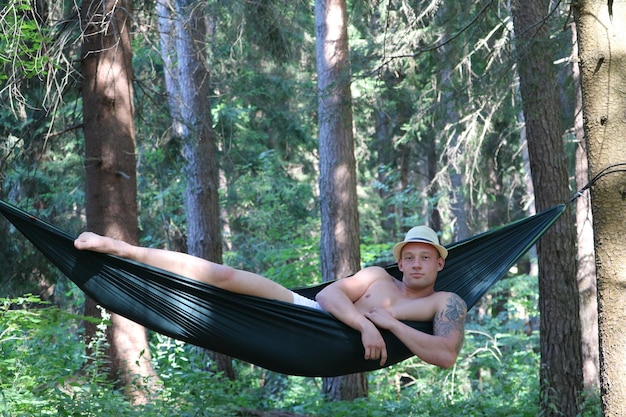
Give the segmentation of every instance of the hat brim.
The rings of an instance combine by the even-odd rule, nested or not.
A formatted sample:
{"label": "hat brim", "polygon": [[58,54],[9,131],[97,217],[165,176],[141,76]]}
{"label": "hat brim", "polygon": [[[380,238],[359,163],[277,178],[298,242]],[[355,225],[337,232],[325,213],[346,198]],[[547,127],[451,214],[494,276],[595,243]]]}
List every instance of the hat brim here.
{"label": "hat brim", "polygon": [[438,252],[442,258],[446,259],[448,253],[447,249],[443,246],[426,240],[414,240],[410,241],[404,241],[396,244],[393,249],[393,254],[397,262],[400,260],[402,250],[404,246],[410,243],[423,243],[428,244],[436,248]]}

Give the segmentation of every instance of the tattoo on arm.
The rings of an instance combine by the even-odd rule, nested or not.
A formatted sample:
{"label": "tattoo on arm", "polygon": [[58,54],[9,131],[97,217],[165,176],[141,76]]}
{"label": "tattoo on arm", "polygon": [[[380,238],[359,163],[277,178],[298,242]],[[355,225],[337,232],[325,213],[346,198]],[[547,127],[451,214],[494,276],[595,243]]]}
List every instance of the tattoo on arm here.
{"label": "tattoo on arm", "polygon": [[452,294],[446,301],[446,305],[444,309],[439,310],[435,316],[433,323],[434,327],[434,334],[440,336],[448,336],[454,331],[458,332],[460,336],[456,346],[455,346],[457,353],[460,352],[464,338],[464,325],[467,309],[465,302],[456,294]]}

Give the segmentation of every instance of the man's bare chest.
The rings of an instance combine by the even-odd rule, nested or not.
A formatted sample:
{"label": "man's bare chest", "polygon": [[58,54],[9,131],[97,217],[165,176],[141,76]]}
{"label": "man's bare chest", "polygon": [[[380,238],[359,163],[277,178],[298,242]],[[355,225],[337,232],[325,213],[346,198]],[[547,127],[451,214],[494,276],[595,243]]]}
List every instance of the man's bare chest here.
{"label": "man's bare chest", "polygon": [[377,307],[390,308],[403,300],[403,295],[398,285],[390,280],[381,280],[371,285],[359,299],[354,304],[358,310],[364,313],[368,312]]}
{"label": "man's bare chest", "polygon": [[375,283],[369,287],[366,291],[354,304],[357,309],[364,314],[369,312],[376,308],[384,308],[391,312],[393,316],[399,319],[410,320],[423,320],[425,321],[433,319],[440,305],[440,297],[436,294],[427,297],[419,298],[410,298],[406,296],[401,289],[401,284],[392,280],[382,280]]}

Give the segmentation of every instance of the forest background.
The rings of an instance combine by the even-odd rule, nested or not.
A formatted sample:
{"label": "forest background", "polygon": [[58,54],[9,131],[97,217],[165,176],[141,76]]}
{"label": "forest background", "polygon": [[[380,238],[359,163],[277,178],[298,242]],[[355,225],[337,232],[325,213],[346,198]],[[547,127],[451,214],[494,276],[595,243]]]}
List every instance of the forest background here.
{"label": "forest background", "polygon": [[[353,125],[358,173],[358,201],[362,265],[392,263],[390,248],[412,224],[431,223],[446,244],[535,213],[517,68],[521,45],[516,41],[510,4],[491,0],[467,6],[463,14],[445,3],[348,2]],[[319,381],[275,374],[235,361],[235,379],[222,378],[209,354],[154,333],[149,335],[152,362],[162,385],[160,396],[139,407],[129,406],[119,385],[98,364],[106,360],[106,338],[99,333],[86,351],[82,321],[84,296],[3,221],[0,259],[4,269],[0,283],[5,298],[0,326],[2,412],[6,415],[243,415],[274,409],[309,415],[535,415],[547,403],[540,398],[539,378],[538,289],[536,262],[531,254],[471,312],[464,351],[455,369],[443,371],[413,360],[368,375],[370,396],[353,402],[326,402],[320,393]],[[220,218],[227,264],[255,271],[292,288],[320,282],[320,222],[317,124],[318,101],[313,4],[307,2],[215,1],[196,4],[205,16],[212,124],[218,141]],[[81,75],[76,69],[82,37],[76,4],[12,2],[2,6],[1,62],[1,197],[76,233],[85,227],[85,171]],[[155,3],[134,3],[132,55],[140,242],[144,245],[187,251],[187,221],[183,205],[186,183],[182,140],[173,132]],[[555,3],[540,24],[548,29],[557,77],[563,129],[561,136],[567,155],[572,194],[579,188],[581,132],[575,118],[581,114],[577,88],[575,34],[568,4]],[[597,349],[584,353],[592,369],[587,375],[584,415],[599,415]],[[107,319],[96,321],[103,332]]]}

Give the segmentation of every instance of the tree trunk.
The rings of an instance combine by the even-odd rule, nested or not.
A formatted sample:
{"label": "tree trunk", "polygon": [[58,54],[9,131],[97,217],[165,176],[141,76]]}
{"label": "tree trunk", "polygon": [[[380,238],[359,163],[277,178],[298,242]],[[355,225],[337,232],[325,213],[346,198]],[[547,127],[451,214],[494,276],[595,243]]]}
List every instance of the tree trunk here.
{"label": "tree trunk", "polygon": [[[136,194],[136,174],[133,95],[132,83],[130,22],[131,18],[131,3],[122,1],[85,0],[81,9],[84,34],[82,49],[82,83],[85,148],[87,229],[102,234],[132,243],[138,243],[138,232]],[[155,382],[156,375],[151,365],[146,332],[143,327],[113,313],[108,331],[111,376],[120,378],[133,403],[146,403],[149,398],[146,389]],[[85,309],[88,314],[96,310],[93,300],[87,300]],[[93,337],[95,330],[87,327],[87,338]]]}
{"label": "tree trunk", "polygon": [[[394,147],[403,145],[396,144],[394,140],[398,133],[399,127],[408,121],[407,112],[403,108],[396,95],[398,86],[405,76],[391,71],[385,71],[381,76],[384,82],[381,92],[381,98],[375,112],[375,121],[374,125],[375,135],[374,147],[377,158],[377,177],[380,184],[390,185],[389,171],[396,167],[399,152]],[[384,206],[380,216],[382,229],[391,233],[391,238],[395,240],[395,231],[399,229],[400,210],[401,206],[393,203]],[[393,197],[398,190],[398,182],[391,187],[382,186],[377,189],[381,200],[393,200]],[[395,179],[395,174],[390,176]]]}
{"label": "tree trunk", "polygon": [[[579,307],[578,294],[576,273],[575,229],[570,217],[563,215],[538,243],[540,332],[541,356],[540,382],[541,386],[541,412],[547,416],[576,416],[580,410],[580,394],[583,387]],[[553,64],[546,13],[550,10],[550,2],[543,0],[522,1],[518,0],[511,3],[518,55],[518,67],[523,105],[532,179],[535,192],[535,204],[538,212],[558,204],[567,202],[570,197],[568,167],[562,136],[561,118],[556,74]]]}
{"label": "tree trunk", "polygon": [[[319,151],[320,155],[320,204],[322,224],[321,237],[321,253],[322,275],[325,281],[348,276],[360,268],[359,228],[356,186],[356,167],[352,120],[352,110],[350,80],[351,76],[347,32],[346,0],[315,0],[316,30],[316,55],[318,78]],[[364,374],[355,374],[336,378],[324,378],[323,389],[329,400],[350,400],[367,396],[367,380]]]}
{"label": "tree trunk", "polygon": [[[429,225],[434,231],[442,231],[442,220],[438,205],[439,195],[440,190],[439,183],[435,179],[439,171],[439,159],[436,140],[433,140],[426,144],[427,148],[425,152],[427,156],[427,172],[430,183],[428,187],[428,198],[426,203],[432,202],[432,207],[430,208]],[[429,211],[427,206],[425,212]]]}
{"label": "tree trunk", "polygon": [[[217,138],[212,126],[210,102],[210,79],[204,47],[207,41],[207,33],[203,11],[192,1],[182,0],[172,3],[167,0],[159,0],[157,6],[161,35],[161,52],[166,68],[166,84],[175,133],[183,142],[186,187],[185,198],[188,233],[187,238],[188,253],[218,263],[222,263],[222,250],[221,227],[219,208],[219,171],[217,159]],[[215,353],[214,358],[219,371],[231,379],[235,378],[232,360],[227,356]]]}
{"label": "tree trunk", "polygon": [[[449,178],[451,195],[450,210],[455,219],[454,240],[459,241],[467,238],[471,235],[468,222],[467,209],[465,202],[465,179],[458,160],[466,151],[460,132],[458,106],[457,101],[465,101],[469,98],[458,91],[453,84],[454,67],[450,45],[442,45],[437,50],[439,63],[437,72],[439,93],[437,103],[439,108],[435,121],[435,132],[442,132],[438,135],[433,135],[433,140],[438,139],[447,144],[443,158]],[[453,3],[443,2],[438,11],[438,16],[443,22],[452,20],[458,13],[457,7]],[[434,153],[429,161],[431,167],[429,179],[438,183],[433,185],[433,192],[438,192],[439,188],[438,172],[439,155],[433,144]],[[441,231],[443,226],[441,217],[437,205],[433,213],[431,225],[435,231]],[[447,38],[451,37],[450,29],[446,28],[442,37]],[[432,201],[438,201],[438,195],[432,195]]]}
{"label": "tree trunk", "polygon": [[[574,6],[579,45],[579,63],[581,75],[584,124],[591,178],[612,164],[625,163],[626,147],[626,123],[626,96],[624,89],[626,82],[626,3],[621,1],[604,2],[581,0]],[[591,189],[596,261],[598,277],[598,299],[600,358],[600,381],[603,416],[618,417],[626,415],[626,335],[622,327],[626,320],[626,290],[626,263],[623,258],[626,248],[626,177],[623,171],[615,171],[620,173],[602,176]]]}
{"label": "tree trunk", "polygon": [[[594,242],[591,206],[591,202],[588,196],[576,199],[577,251],[577,278],[581,303],[580,307],[582,338],[582,353],[584,384],[585,389],[590,392],[594,392],[599,385],[599,349],[598,328],[597,283],[595,263]],[[582,105],[582,94],[580,82],[580,71],[575,58],[571,68],[575,91],[575,105],[574,126],[577,145],[576,152],[576,182],[578,191],[589,182],[587,149],[584,132]],[[571,27],[574,47],[572,53],[573,58],[578,57],[578,50],[575,27],[572,23]]]}

